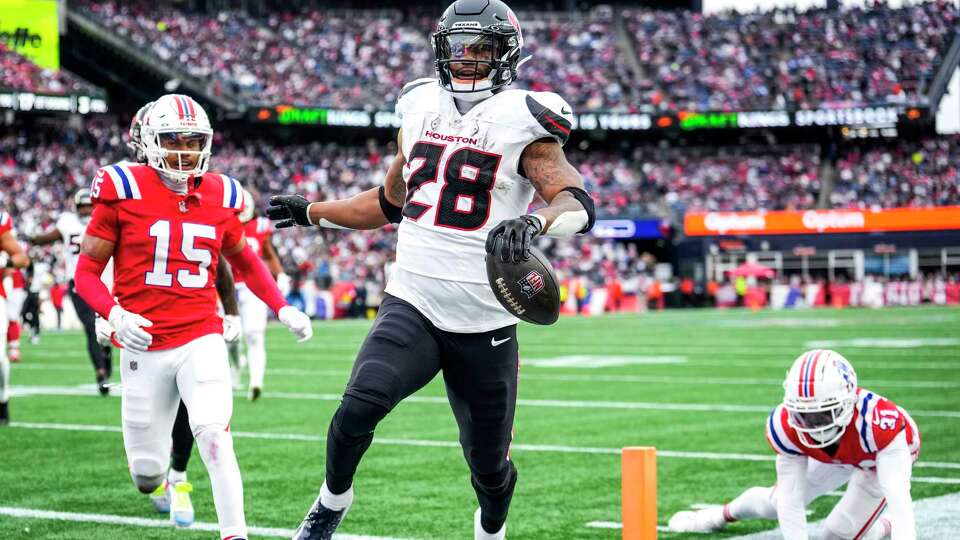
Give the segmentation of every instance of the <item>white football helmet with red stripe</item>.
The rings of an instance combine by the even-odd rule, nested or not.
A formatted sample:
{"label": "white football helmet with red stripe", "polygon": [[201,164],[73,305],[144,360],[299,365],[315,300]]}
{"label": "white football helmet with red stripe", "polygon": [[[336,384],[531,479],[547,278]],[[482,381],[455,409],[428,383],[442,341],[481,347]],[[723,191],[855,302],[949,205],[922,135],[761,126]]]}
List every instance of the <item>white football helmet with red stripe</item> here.
{"label": "white football helmet with red stripe", "polygon": [[149,166],[155,169],[162,176],[174,182],[184,183],[192,177],[203,175],[208,169],[212,143],[212,130],[206,113],[200,105],[188,96],[177,94],[167,94],[156,100],[143,119],[140,136],[143,149]]}
{"label": "white football helmet with red stripe", "polygon": [[829,350],[812,350],[804,353],[796,359],[788,373],[784,385],[785,392],[783,403],[788,412],[788,424],[798,432],[801,443],[811,448],[822,448],[832,445],[841,438],[853,415],[856,403],[857,383],[856,373],[850,363],[839,353]]}

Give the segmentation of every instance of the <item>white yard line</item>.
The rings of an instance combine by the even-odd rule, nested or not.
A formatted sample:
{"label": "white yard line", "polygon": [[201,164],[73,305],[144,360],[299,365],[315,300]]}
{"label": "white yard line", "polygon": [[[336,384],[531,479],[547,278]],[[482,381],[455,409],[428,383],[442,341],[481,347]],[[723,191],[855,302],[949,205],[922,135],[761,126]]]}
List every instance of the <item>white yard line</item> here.
{"label": "white yard line", "polygon": [[[657,449],[658,457],[666,458],[771,462],[775,460],[775,456],[771,454],[760,454],[676,451]],[[511,451],[523,451],[553,453],[620,455],[621,448],[525,444],[511,444]],[[26,429],[121,433],[120,425],[106,425],[12,422],[9,427]],[[277,441],[325,442],[326,437],[317,435],[285,433],[230,431],[236,439],[255,439]],[[374,443],[386,445],[449,448],[460,448],[459,442],[453,441],[374,437]],[[960,463],[930,462],[917,462],[914,468],[960,469]],[[914,477],[915,482],[952,483],[950,478]]]}
{"label": "white yard line", "polygon": [[[523,407],[594,409],[647,410],[660,411],[692,411],[738,413],[769,413],[772,407],[764,405],[750,405],[691,403],[674,403],[615,401],[517,399],[517,405]],[[50,395],[73,396],[96,396],[94,385],[80,385],[76,386],[11,386],[12,396]],[[342,394],[323,393],[272,392],[266,392],[263,397],[275,399],[324,401],[340,402]],[[911,417],[933,417],[960,418],[960,411],[926,410],[910,409]],[[447,398],[443,396],[410,396],[404,400],[405,403],[448,404]],[[116,391],[110,396],[117,397]],[[236,395],[245,395],[244,391]]]}
{"label": "white yard line", "polygon": [[[36,519],[131,526],[145,528],[174,528],[169,519],[151,519],[102,514],[63,512],[15,507],[0,506],[0,515],[26,519]],[[289,538],[295,533],[293,529],[270,528],[250,526],[247,531],[252,535],[260,536]],[[334,540],[402,540],[398,538],[338,533],[334,535]],[[196,522],[187,530],[219,532],[219,528],[216,523]]]}

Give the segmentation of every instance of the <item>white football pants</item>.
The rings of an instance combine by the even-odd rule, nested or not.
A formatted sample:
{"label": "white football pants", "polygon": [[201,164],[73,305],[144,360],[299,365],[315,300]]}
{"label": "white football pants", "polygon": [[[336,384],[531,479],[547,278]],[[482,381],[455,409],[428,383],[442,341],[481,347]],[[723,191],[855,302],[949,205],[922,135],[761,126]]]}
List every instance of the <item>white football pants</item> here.
{"label": "white football pants", "polygon": [[247,535],[243,506],[243,486],[229,428],[232,411],[232,390],[225,343],[220,334],[209,334],[172,349],[139,353],[122,350],[121,357],[123,439],[130,471],[136,484],[138,479],[165,476],[168,468],[172,429],[181,398],[188,411],[191,428],[210,478],[222,538]]}
{"label": "white football pants", "polygon": [[[846,484],[846,491],[825,520],[825,527],[840,538],[863,540],[874,537],[875,531],[871,530],[885,505],[885,501],[880,489],[875,472],[824,463],[808,459],[805,494],[805,505],[809,505],[813,500]],[[736,520],[757,519],[777,519],[776,500],[777,490],[775,486],[750,488],[726,506],[729,512]]]}

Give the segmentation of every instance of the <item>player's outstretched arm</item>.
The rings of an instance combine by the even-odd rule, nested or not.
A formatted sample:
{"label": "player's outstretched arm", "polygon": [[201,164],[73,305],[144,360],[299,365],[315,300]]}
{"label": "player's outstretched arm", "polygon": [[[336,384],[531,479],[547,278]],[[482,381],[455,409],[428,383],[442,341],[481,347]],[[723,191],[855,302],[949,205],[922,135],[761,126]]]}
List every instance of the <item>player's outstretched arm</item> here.
{"label": "player's outstretched arm", "polygon": [[[100,277],[107,263],[114,253],[115,242],[86,233],[82,242],[75,275],[75,290],[93,310],[108,320],[114,331],[118,342],[125,348],[134,352],[145,352],[152,342],[152,337],[144,328],[152,326],[152,322],[137,314],[125,310],[118,305]],[[95,211],[95,224],[98,216]]]}
{"label": "player's outstretched arm", "polygon": [[916,529],[910,489],[913,457],[907,444],[905,431],[901,431],[891,443],[877,453],[877,474],[880,487],[887,502],[887,507],[885,516],[891,524],[891,540],[916,540]]}
{"label": "player's outstretched arm", "polygon": [[287,305],[277,285],[262,259],[255,254],[246,243],[245,238],[241,236],[236,245],[223,251],[223,255],[244,279],[247,287],[276,313],[279,320],[293,333],[297,336],[299,343],[312,338],[312,324],[308,316],[294,307]]}
{"label": "player's outstretched arm", "polygon": [[790,456],[778,453],[776,460],[777,483],[776,491],[776,506],[779,525],[784,540],[808,540],[805,500],[807,458],[803,456]]}
{"label": "player's outstretched arm", "polygon": [[30,245],[39,246],[49,245],[61,240],[62,238],[60,231],[55,228],[45,232],[28,238]]}
{"label": "player's outstretched arm", "polygon": [[383,186],[362,192],[348,199],[317,202],[311,202],[299,195],[275,196],[270,199],[271,206],[267,210],[267,214],[270,219],[276,221],[276,228],[317,225],[327,227],[360,230],[376,229],[391,222],[399,223],[406,194],[406,188],[402,175],[402,169],[406,162],[402,152],[401,137],[398,133],[398,153],[388,169]]}
{"label": "player's outstretched arm", "polygon": [[9,255],[8,264],[15,268],[24,268],[30,265],[30,260],[24,251],[12,232],[9,230],[0,235],[0,251],[7,253]]}
{"label": "player's outstretched arm", "polygon": [[549,204],[534,213],[502,222],[488,233],[486,252],[500,255],[502,261],[512,260],[518,262],[527,258],[532,240],[542,234],[557,237],[565,237],[589,231],[595,220],[594,203],[585,190],[581,175],[567,160],[560,144],[552,139],[543,139],[532,143],[525,148],[520,159],[520,167],[524,176],[530,180],[537,192]]}

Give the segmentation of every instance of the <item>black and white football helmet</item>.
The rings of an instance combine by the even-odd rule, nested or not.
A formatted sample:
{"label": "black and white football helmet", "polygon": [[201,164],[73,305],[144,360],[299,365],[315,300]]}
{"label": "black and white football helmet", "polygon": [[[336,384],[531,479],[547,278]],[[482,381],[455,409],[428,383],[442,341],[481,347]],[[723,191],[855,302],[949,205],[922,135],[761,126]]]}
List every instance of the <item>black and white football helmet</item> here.
{"label": "black and white football helmet", "polygon": [[470,101],[489,97],[497,90],[510,84],[516,79],[523,42],[520,24],[512,10],[502,0],[457,0],[444,11],[433,37],[436,71],[442,86],[460,98]]}

